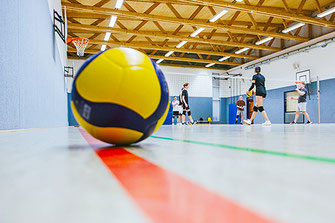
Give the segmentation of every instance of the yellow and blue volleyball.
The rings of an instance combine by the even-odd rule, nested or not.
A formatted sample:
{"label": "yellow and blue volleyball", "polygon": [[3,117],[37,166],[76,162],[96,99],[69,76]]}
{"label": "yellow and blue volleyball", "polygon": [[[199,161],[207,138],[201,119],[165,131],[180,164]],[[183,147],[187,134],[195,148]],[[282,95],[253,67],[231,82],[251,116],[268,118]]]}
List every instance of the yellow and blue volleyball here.
{"label": "yellow and blue volleyball", "polygon": [[251,97],[255,95],[255,92],[252,90],[250,90],[246,95],[248,96],[246,97]]}
{"label": "yellow and blue volleyball", "polygon": [[89,133],[94,137],[100,140],[111,144],[124,145],[135,143],[147,138],[161,126],[165,120],[169,109],[169,97],[168,86],[163,73],[159,66],[146,55],[136,50],[128,48],[114,48],[94,55],[85,62],[78,71],[73,83],[71,107],[75,117],[79,124]]}

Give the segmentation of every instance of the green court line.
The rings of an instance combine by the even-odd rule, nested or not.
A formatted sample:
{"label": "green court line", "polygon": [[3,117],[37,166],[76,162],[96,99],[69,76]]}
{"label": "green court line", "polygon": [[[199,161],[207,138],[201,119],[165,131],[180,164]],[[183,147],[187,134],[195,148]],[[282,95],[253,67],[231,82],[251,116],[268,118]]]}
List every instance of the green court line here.
{"label": "green court line", "polygon": [[179,139],[171,138],[167,137],[151,136],[153,138],[167,140],[183,142],[201,145],[208,146],[223,148],[235,150],[251,152],[264,154],[276,156],[286,157],[299,159],[315,161],[335,164],[335,159],[331,158],[320,157],[305,155],[289,153],[280,152],[267,150],[248,148],[220,144],[205,142],[191,140]]}

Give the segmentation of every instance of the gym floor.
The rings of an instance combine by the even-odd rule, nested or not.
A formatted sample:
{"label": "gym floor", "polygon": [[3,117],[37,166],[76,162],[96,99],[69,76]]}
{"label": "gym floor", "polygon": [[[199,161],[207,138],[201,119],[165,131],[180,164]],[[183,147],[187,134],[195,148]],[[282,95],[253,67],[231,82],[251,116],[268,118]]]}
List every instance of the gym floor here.
{"label": "gym floor", "polygon": [[0,198],[1,222],[113,222],[302,222],[307,223],[334,222],[335,214],[333,203],[335,199],[335,171],[334,124],[315,125],[308,126],[271,125],[271,127],[228,125],[164,126],[150,138],[132,147],[111,147],[91,137],[81,128],[67,127],[10,131],[0,131],[1,148],[0,153]]}

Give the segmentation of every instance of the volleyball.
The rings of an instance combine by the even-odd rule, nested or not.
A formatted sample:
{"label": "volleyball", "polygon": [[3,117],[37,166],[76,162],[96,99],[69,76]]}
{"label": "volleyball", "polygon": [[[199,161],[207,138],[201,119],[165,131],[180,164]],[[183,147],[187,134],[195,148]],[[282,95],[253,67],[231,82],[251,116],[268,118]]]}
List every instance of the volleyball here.
{"label": "volleyball", "polygon": [[77,73],[73,83],[71,106],[75,117],[79,124],[90,134],[94,137],[107,143],[121,145],[127,145],[141,141],[148,137],[157,130],[164,122],[169,109],[169,95],[168,86],[163,73],[159,66],[146,55],[136,50],[128,48],[114,48],[96,54],[89,58],[81,67]]}
{"label": "volleyball", "polygon": [[255,92],[252,90],[250,90],[246,95],[249,97],[251,97],[255,95]]}

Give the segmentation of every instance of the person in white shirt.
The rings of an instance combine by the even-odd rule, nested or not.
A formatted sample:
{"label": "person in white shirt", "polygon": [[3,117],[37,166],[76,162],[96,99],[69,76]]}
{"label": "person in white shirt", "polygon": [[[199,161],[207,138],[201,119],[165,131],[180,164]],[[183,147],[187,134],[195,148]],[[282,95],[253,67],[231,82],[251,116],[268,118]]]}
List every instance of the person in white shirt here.
{"label": "person in white shirt", "polygon": [[172,102],[173,110],[173,114],[172,123],[174,123],[175,116],[177,119],[177,124],[180,123],[181,114],[180,109],[181,108],[180,103],[177,99],[177,97],[175,96],[173,101]]}

